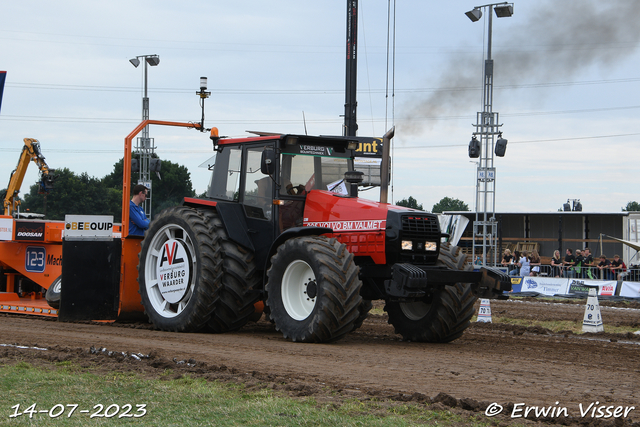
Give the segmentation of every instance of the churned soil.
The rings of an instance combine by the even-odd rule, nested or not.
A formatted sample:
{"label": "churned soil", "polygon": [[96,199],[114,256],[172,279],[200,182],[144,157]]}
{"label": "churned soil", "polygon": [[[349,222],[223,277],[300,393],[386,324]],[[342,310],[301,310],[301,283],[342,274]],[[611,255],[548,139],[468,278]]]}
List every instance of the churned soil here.
{"label": "churned soil", "polygon": [[[640,304],[600,302],[605,333],[592,334],[555,333],[538,326],[519,326],[495,323],[473,323],[458,340],[447,344],[426,344],[403,341],[388,322],[386,314],[370,314],[361,328],[333,344],[301,344],[287,341],[265,317],[235,333],[219,334],[194,333],[186,334],[163,332],[146,323],[63,323],[52,319],[15,315],[0,315],[0,364],[10,364],[22,360],[56,369],[53,362],[72,361],[80,366],[106,372],[120,371],[135,372],[146,378],[160,378],[169,368],[176,378],[186,375],[208,379],[242,383],[249,389],[270,388],[294,397],[313,396],[319,402],[340,402],[353,399],[375,399],[391,405],[410,401],[429,409],[446,410],[476,417],[493,425],[509,425],[515,422],[551,425],[640,425],[640,334],[613,334],[607,331],[607,326],[623,326],[640,329]],[[586,300],[557,300],[546,302],[530,298],[491,302],[492,315],[512,319],[562,321],[582,321]],[[581,415],[579,408],[592,405],[634,407],[627,417],[604,419]],[[511,417],[514,406],[522,415],[526,407],[566,407],[568,416],[529,416],[530,421]],[[489,419],[484,410],[493,402],[504,408],[500,415]]]}

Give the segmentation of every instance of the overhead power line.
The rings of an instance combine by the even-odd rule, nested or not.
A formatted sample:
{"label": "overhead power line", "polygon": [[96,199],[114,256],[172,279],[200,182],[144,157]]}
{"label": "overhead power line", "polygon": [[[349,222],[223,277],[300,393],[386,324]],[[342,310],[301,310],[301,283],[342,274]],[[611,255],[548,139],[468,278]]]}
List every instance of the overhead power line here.
{"label": "overhead power line", "polygon": [[[612,138],[617,138],[635,136],[640,136],[640,133],[625,133],[623,134],[617,134],[573,137],[545,139],[514,141],[509,140],[509,144],[522,144],[541,143],[556,142]],[[67,149],[69,148],[61,149],[53,147],[48,147],[47,152],[68,153],[80,153],[89,154],[112,153],[122,153],[122,149]],[[404,150],[405,149],[427,149],[440,148],[467,147],[467,143],[463,144],[450,144],[428,145],[419,145],[401,146],[396,144],[396,149]],[[171,153],[198,153],[200,154],[211,153],[211,147],[195,150],[171,149],[161,150],[162,152]],[[16,153],[22,151],[18,148],[4,148],[0,147],[0,152],[12,152]]]}
{"label": "overhead power line", "polygon": [[[53,116],[3,115],[0,117],[0,121],[25,121],[87,123],[103,124],[114,123],[139,123],[139,118],[133,118],[75,117]],[[640,109],[640,105],[634,106],[624,106],[569,110],[516,112],[500,114],[503,117],[518,117],[590,113],[605,112]],[[216,124],[267,124],[271,123],[288,124],[297,124],[300,120],[296,118],[280,120],[264,119],[216,119]],[[396,118],[398,122],[417,121],[462,120],[468,120],[470,115],[452,115],[450,116],[435,116],[415,118],[409,119],[405,117]],[[342,123],[341,119],[337,117],[334,119],[307,119],[307,123]],[[386,118],[360,118],[360,122],[384,123]],[[188,122],[190,119],[181,120]]]}
{"label": "overhead power line", "polygon": [[[5,87],[12,88],[45,90],[102,91],[138,93],[141,87],[126,86],[82,85],[47,83],[15,82],[7,82]],[[343,94],[345,89],[285,89],[281,88],[269,89],[221,89],[211,88],[210,90],[215,94],[252,95],[265,95],[288,94],[297,95],[320,94]],[[517,89],[540,88],[609,84],[633,83],[640,82],[640,78],[624,78],[620,79],[610,79],[579,81],[529,83],[494,86],[494,89]],[[482,90],[482,85],[465,87],[465,86],[437,88],[395,88],[395,93],[419,93],[473,91]],[[158,93],[191,93],[193,88],[157,88],[149,88],[149,92]],[[386,93],[386,88],[370,88],[365,90],[358,90],[359,93],[374,93],[382,94]]]}
{"label": "overhead power line", "polygon": [[[620,134],[602,135],[592,136],[570,137],[564,138],[542,139],[535,140],[509,141],[509,144],[526,144],[535,143],[558,142],[567,141],[584,140],[593,139],[616,138],[634,136],[640,135],[640,133],[628,133],[624,134]],[[396,149],[412,149],[435,148],[465,147],[468,147],[467,143],[463,144],[450,144],[428,145],[397,146]]]}

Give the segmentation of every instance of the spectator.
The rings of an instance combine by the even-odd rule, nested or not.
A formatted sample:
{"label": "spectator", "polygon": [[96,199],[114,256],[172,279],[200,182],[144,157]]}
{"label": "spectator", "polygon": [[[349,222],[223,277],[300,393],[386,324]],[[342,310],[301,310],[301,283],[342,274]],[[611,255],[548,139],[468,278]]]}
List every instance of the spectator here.
{"label": "spectator", "polygon": [[541,259],[537,251],[533,250],[530,257],[530,262],[531,270],[530,275],[533,276],[538,276],[540,272]]}
{"label": "spectator", "polygon": [[625,271],[626,271],[626,266],[622,260],[620,258],[618,254],[614,255],[614,259],[611,263],[611,279],[619,279],[621,276],[620,272],[621,273]]}
{"label": "spectator", "polygon": [[555,250],[552,258],[550,263],[551,267],[551,274],[552,276],[557,278],[562,277],[562,268],[563,264],[561,259],[560,256],[560,252],[559,250]]}
{"label": "spectator", "polygon": [[576,249],[575,254],[575,264],[574,269],[575,273],[575,277],[580,278],[584,278],[583,274],[584,270],[582,266],[584,261],[584,258],[580,249]]}
{"label": "spectator", "polygon": [[590,248],[586,247],[583,251],[583,255],[584,259],[583,263],[583,267],[585,275],[583,277],[591,279],[595,279],[595,275],[593,271],[595,266],[594,262],[593,257],[590,252]]}
{"label": "spectator", "polygon": [[600,278],[604,280],[610,280],[610,273],[611,263],[603,253],[600,257],[600,262],[598,265],[598,267],[600,271]]}
{"label": "spectator", "polygon": [[518,264],[520,268],[519,273],[519,275],[523,277],[528,276],[529,276],[530,272],[530,262],[526,251],[523,251],[519,260]]}
{"label": "spectator", "polygon": [[509,273],[510,276],[518,276],[519,274],[519,265],[518,263],[521,256],[520,252],[516,250],[514,253],[513,257],[514,263],[514,268]]}
{"label": "spectator", "polygon": [[618,280],[625,281],[625,280],[632,281],[640,281],[640,278],[638,277],[638,273],[640,269],[640,265],[635,265],[631,264],[627,270],[619,274],[618,279]]}
{"label": "spectator", "polygon": [[510,271],[511,267],[514,263],[514,258],[512,254],[511,253],[510,249],[506,248],[503,254],[503,258],[501,263],[503,267],[506,267]]}
{"label": "spectator", "polygon": [[566,255],[563,263],[564,267],[564,272],[565,277],[571,278],[575,277],[575,273],[573,269],[573,267],[575,264],[575,257],[574,257],[572,249],[568,248],[566,250]]}
{"label": "spectator", "polygon": [[150,221],[147,218],[144,209],[138,206],[146,200],[148,189],[143,185],[139,184],[133,187],[133,195],[130,203],[129,220],[130,218],[128,235],[143,236],[145,231],[149,228]]}
{"label": "spectator", "polygon": [[475,256],[474,265],[478,267],[482,267],[483,266],[483,262],[481,256],[479,255]]}

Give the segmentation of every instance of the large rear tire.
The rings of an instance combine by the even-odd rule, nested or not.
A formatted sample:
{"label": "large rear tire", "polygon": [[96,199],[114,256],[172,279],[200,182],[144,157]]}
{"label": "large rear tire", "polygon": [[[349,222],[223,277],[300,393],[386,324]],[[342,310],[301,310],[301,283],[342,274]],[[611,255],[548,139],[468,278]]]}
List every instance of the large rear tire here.
{"label": "large rear tire", "polygon": [[219,297],[222,272],[222,259],[217,237],[202,212],[192,208],[181,206],[167,209],[159,214],[152,222],[146,234],[139,257],[139,284],[142,303],[151,322],[159,329],[178,332],[192,332],[200,330],[209,321],[213,309]]}
{"label": "large rear tire", "polygon": [[254,253],[248,249],[230,240],[222,222],[216,212],[211,211],[206,213],[209,222],[212,226],[222,250],[221,254],[223,261],[223,272],[221,280],[221,287],[220,298],[215,305],[211,318],[208,322],[208,329],[215,333],[219,333],[237,330],[246,324],[252,317],[255,311],[254,304],[258,301],[260,296],[257,289],[261,279],[257,266]]}
{"label": "large rear tire", "polygon": [[[396,333],[402,335],[405,340],[420,342],[429,342],[440,343],[449,342],[459,338],[470,324],[470,320],[474,313],[474,304],[477,298],[472,292],[470,284],[455,283],[446,286],[435,294],[429,302],[422,301],[406,302],[387,302],[385,308],[389,317],[389,323],[393,325]],[[469,270],[473,267],[466,261],[466,255],[456,246],[451,246],[447,243],[442,243],[438,264],[454,270]]]}
{"label": "large rear tire", "polygon": [[338,340],[353,329],[354,323],[360,315],[358,308],[361,303],[360,289],[362,284],[358,276],[359,270],[355,264],[353,255],[347,251],[346,246],[335,239],[331,239],[321,236],[305,236],[288,240],[278,248],[277,253],[271,258],[272,264],[268,271],[267,294],[267,304],[277,329],[283,333],[284,337],[296,342],[329,342]]}

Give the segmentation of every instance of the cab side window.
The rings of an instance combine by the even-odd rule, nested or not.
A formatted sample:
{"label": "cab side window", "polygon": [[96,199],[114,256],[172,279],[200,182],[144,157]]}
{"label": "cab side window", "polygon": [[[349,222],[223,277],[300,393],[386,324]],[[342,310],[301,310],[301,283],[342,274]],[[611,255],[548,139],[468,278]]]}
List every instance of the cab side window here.
{"label": "cab side window", "polygon": [[240,148],[234,148],[224,147],[222,151],[216,155],[215,164],[207,193],[207,197],[216,198],[235,201],[239,201],[240,176],[241,156],[242,152]]}
{"label": "cab side window", "polygon": [[263,147],[247,149],[246,156],[244,201],[245,213],[249,217],[264,219],[270,219],[272,215],[273,203],[272,204],[273,192],[273,179],[267,175],[262,174],[260,169]]}

